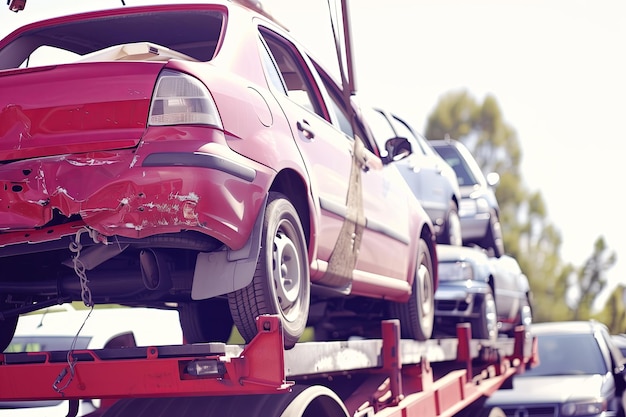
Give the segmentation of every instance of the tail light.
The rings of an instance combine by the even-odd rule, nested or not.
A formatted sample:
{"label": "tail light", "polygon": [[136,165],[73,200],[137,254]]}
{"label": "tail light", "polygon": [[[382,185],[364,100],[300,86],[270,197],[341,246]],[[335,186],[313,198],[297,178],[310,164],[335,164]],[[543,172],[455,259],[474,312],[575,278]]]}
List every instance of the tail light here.
{"label": "tail light", "polygon": [[197,79],[189,75],[175,71],[167,70],[162,72],[157,80],[156,86],[152,100],[148,122],[152,126],[159,126],[189,124],[211,125],[222,129],[222,124],[216,106],[207,88]]}

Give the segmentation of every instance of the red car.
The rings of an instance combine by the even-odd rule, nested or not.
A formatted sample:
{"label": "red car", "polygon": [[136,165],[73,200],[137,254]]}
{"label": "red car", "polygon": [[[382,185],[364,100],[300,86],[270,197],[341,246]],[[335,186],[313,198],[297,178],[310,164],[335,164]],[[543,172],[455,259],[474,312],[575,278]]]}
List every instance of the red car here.
{"label": "red car", "polygon": [[307,325],[340,329],[347,314],[362,321],[383,317],[399,317],[405,338],[425,339],[431,336],[437,273],[433,226],[392,163],[410,152],[405,141],[388,141],[389,156],[382,160],[369,131],[332,77],[278,24],[262,13],[227,0],[207,3],[128,7],[56,18],[19,28],[0,42],[0,161],[0,347],[10,342],[18,315],[63,302],[115,303],[133,306],[178,306],[186,342],[226,341],[234,324],[247,342],[257,333],[255,318],[262,314],[280,314],[287,348],[298,341]]}

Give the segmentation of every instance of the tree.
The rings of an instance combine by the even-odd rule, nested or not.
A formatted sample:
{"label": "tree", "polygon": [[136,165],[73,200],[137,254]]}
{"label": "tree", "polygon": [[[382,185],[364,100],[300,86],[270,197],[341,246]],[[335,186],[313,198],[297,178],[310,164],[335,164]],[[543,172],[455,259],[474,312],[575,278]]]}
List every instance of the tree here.
{"label": "tree", "polygon": [[600,237],[595,241],[593,254],[577,272],[573,277],[570,288],[573,294],[571,304],[574,319],[585,319],[591,317],[594,304],[601,292],[605,289],[607,282],[605,272],[612,267],[613,267],[616,261],[616,254],[608,249],[603,238]]}
{"label": "tree", "polygon": [[461,141],[468,147],[485,173],[496,172],[500,175],[500,182],[496,189],[496,195],[501,209],[500,218],[504,234],[505,249],[511,256],[515,257],[528,278],[534,295],[533,315],[535,321],[568,320],[572,314],[566,303],[567,279],[575,268],[571,265],[563,265],[558,255],[561,242],[561,237],[556,227],[547,220],[547,210],[541,193],[528,190],[524,184],[520,167],[522,150],[515,130],[504,121],[503,115],[495,97],[488,95],[480,103],[466,91],[456,91],[444,95],[428,118],[425,136],[429,139],[440,139],[448,136]]}
{"label": "tree", "polygon": [[599,321],[606,324],[612,334],[626,333],[626,310],[624,306],[624,302],[626,295],[626,286],[618,285],[609,296],[602,311],[595,315],[594,318]]}

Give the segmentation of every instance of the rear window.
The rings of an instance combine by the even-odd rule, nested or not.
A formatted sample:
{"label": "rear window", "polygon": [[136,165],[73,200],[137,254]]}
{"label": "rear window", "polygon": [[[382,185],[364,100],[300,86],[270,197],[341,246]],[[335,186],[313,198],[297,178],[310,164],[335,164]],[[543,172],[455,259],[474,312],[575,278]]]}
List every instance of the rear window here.
{"label": "rear window", "polygon": [[34,29],[21,35],[0,50],[0,69],[25,67],[73,62],[98,51],[107,51],[118,46],[139,43],[146,43],[171,51],[198,61],[210,61],[215,54],[224,24],[225,17],[223,12],[214,10],[164,10],[93,18]]}
{"label": "rear window", "polygon": [[459,185],[472,185],[479,184],[479,182],[467,164],[465,160],[455,148],[451,146],[435,146],[436,150],[447,163],[454,169]]}

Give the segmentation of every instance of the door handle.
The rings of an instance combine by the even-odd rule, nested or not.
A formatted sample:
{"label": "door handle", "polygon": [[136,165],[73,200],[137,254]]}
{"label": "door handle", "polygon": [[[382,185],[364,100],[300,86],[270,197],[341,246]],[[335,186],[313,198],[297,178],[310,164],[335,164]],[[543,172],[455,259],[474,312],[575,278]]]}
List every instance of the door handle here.
{"label": "door handle", "polygon": [[313,131],[310,127],[310,126],[306,120],[301,120],[303,121],[298,121],[296,125],[298,130],[304,135],[304,137],[310,140],[314,139],[315,135]]}

